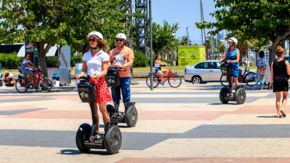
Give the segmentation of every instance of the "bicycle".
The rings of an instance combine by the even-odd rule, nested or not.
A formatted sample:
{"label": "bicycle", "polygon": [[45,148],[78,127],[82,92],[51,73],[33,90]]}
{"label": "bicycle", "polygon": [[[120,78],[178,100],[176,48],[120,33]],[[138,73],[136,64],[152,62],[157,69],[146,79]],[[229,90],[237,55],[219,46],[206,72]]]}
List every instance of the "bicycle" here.
{"label": "bicycle", "polygon": [[[244,74],[240,77],[238,77],[238,82],[241,83],[245,83],[248,85],[246,86],[250,86],[252,87],[256,85],[257,85],[255,78],[256,78],[256,73],[252,72],[249,72],[247,68],[245,68]],[[223,86],[228,87],[230,86],[226,83],[228,82],[227,76],[222,74],[220,78],[220,82]]]}
{"label": "bicycle", "polygon": [[[168,69],[169,69],[167,76],[167,78],[163,81],[166,82],[168,80],[169,85],[174,88],[176,88],[180,86],[182,82],[182,80],[180,76],[176,73],[172,73],[172,71],[170,69],[170,65],[168,65]],[[160,79],[160,75],[156,73],[154,73],[153,76],[153,87],[155,88],[161,83],[163,82]],[[146,79],[146,83],[149,88],[150,86],[150,74],[149,74]]]}
{"label": "bicycle", "polygon": [[[41,70],[38,68],[39,69],[34,69],[33,71],[35,74],[37,78],[37,80],[32,82],[34,82],[33,85],[30,79],[29,83],[28,85],[27,80],[28,76],[26,75],[22,75],[22,73],[20,69],[18,67],[18,69],[20,73],[17,80],[16,81],[15,87],[16,89],[19,93],[24,93],[29,89],[33,89],[34,87],[37,91],[38,88],[41,92],[49,92],[52,88],[53,84],[52,81],[47,78],[42,78]],[[25,84],[22,84],[23,83]]]}

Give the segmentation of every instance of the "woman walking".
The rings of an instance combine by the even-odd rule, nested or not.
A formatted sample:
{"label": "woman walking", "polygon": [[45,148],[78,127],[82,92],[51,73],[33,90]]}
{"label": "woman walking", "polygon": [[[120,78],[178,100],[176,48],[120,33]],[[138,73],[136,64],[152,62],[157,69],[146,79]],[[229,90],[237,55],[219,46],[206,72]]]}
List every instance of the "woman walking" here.
{"label": "woman walking", "polygon": [[[276,95],[276,100],[277,118],[287,117],[284,110],[287,102],[288,92],[288,75],[290,75],[289,61],[284,60],[285,54],[285,50],[280,46],[278,46],[276,51],[275,53],[278,58],[271,64],[271,72],[270,89],[274,88],[273,89],[273,93],[274,91]],[[280,107],[281,92],[283,93],[282,106],[281,110]],[[280,113],[281,111],[281,115]]]}

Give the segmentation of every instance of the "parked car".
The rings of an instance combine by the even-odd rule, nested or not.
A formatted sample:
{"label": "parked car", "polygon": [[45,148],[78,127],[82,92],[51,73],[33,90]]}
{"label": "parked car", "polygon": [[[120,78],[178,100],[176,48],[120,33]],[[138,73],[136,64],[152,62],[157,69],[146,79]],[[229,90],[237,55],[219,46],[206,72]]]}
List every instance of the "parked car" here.
{"label": "parked car", "polygon": [[[220,82],[221,74],[220,66],[221,64],[217,61],[219,60],[211,60],[207,61],[203,61],[199,62],[192,66],[186,66],[185,70],[184,79],[187,82],[192,82],[193,84],[197,84],[209,82]],[[243,74],[245,69],[242,69],[242,74]],[[254,71],[250,71],[248,72],[252,72]]]}

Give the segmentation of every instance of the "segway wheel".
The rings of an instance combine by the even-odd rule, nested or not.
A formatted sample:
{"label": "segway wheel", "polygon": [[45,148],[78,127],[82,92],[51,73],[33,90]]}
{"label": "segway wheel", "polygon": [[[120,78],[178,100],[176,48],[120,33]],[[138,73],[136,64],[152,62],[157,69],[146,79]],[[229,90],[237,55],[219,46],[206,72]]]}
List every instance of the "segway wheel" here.
{"label": "segway wheel", "polygon": [[91,126],[90,125],[85,123],[86,124],[82,124],[79,128],[76,134],[76,144],[78,149],[83,153],[85,153],[89,151],[90,149],[91,148],[86,148],[84,144],[84,141],[89,139],[90,134],[91,130]]}
{"label": "segway wheel", "polygon": [[117,126],[113,125],[111,125],[107,130],[105,136],[104,143],[105,149],[106,149],[108,153],[113,154],[114,154],[118,153],[120,148],[121,148],[122,142],[122,135],[120,130]]}
{"label": "segway wheel", "polygon": [[229,102],[224,99],[224,95],[227,91],[228,93],[228,88],[227,87],[223,87],[220,92],[219,96],[220,100],[223,104],[227,104]]}
{"label": "segway wheel", "polygon": [[126,111],[125,116],[125,121],[128,127],[135,127],[135,126],[137,122],[138,117],[138,113],[136,107],[134,106],[129,106]]}
{"label": "segway wheel", "polygon": [[242,88],[240,88],[236,90],[235,97],[237,104],[243,104],[245,102],[246,98],[246,93],[244,89]]}

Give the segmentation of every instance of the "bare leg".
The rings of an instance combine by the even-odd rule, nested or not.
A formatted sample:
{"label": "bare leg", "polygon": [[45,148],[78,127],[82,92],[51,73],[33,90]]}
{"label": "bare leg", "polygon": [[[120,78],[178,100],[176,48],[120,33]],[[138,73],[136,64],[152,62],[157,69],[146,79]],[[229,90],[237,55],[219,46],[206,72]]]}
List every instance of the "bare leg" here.
{"label": "bare leg", "polygon": [[288,91],[283,91],[283,97],[282,102],[282,106],[281,110],[284,111],[287,101],[288,95]]}
{"label": "bare leg", "polygon": [[37,79],[35,74],[33,75],[34,79],[34,84],[38,83],[37,82]]}
{"label": "bare leg", "polygon": [[280,115],[280,104],[281,94],[280,93],[282,92],[275,92],[276,94],[276,105],[277,113],[277,117],[281,116]]}
{"label": "bare leg", "polygon": [[167,72],[167,70],[166,69],[162,69],[161,71],[165,76]]}
{"label": "bare leg", "polygon": [[[26,80],[28,82],[29,82],[31,78],[34,74],[32,72]],[[25,84],[25,80],[24,81],[23,79],[22,84]]]}
{"label": "bare leg", "polygon": [[233,79],[235,83],[235,87],[236,89],[239,85],[238,78],[235,78]]}
{"label": "bare leg", "polygon": [[233,76],[231,76],[230,79],[231,86],[230,91],[231,92],[232,92],[233,86]]}
{"label": "bare leg", "polygon": [[[98,109],[97,103],[94,103],[95,111],[97,120],[96,133],[99,133],[99,122]],[[89,103],[89,105],[90,105],[90,104]]]}
{"label": "bare leg", "polygon": [[158,71],[157,74],[159,75],[162,82],[164,81],[163,76],[165,75],[161,72],[163,71]]}
{"label": "bare leg", "polygon": [[110,123],[110,118],[106,108],[106,103],[102,103],[98,104],[99,106],[100,112],[102,113],[104,125],[106,129],[107,126],[106,126],[109,121]]}

